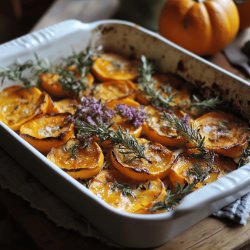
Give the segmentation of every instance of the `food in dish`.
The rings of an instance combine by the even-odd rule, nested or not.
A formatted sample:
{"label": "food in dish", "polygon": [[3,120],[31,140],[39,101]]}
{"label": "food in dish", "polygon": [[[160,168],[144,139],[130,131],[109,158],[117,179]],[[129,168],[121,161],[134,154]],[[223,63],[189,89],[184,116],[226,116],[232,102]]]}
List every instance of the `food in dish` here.
{"label": "food in dish", "polygon": [[[173,74],[158,72],[144,55],[139,60],[129,59],[115,53],[93,53],[90,49],[63,59],[61,64],[51,66],[41,63],[42,59],[37,58],[22,63],[22,67],[17,67],[17,64],[11,65],[9,69],[0,73],[0,77],[18,81],[24,85],[5,88],[0,94],[0,119],[65,172],[85,185],[92,192],[112,206],[131,213],[155,213],[166,212],[173,209],[185,195],[217,179],[245,163],[249,152],[249,137],[248,124],[242,119],[223,110],[221,102],[217,97],[206,100],[196,96],[192,87],[179,77]],[[30,74],[30,78],[23,78],[21,69]]]}

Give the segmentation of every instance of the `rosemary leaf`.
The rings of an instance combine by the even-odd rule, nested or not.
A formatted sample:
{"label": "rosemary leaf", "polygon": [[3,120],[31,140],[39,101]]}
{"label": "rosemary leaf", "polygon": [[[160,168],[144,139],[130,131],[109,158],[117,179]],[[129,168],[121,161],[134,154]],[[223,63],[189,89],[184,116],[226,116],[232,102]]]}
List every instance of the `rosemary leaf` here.
{"label": "rosemary leaf", "polygon": [[250,139],[249,137],[247,146],[246,148],[242,153],[239,160],[237,167],[239,168],[245,165],[250,162]]}
{"label": "rosemary leaf", "polygon": [[81,140],[86,141],[90,138],[94,136],[98,137],[101,141],[111,141],[112,144],[119,145],[119,149],[122,154],[126,154],[131,155],[133,159],[138,159],[136,158],[143,159],[141,158],[146,159],[146,157],[144,153],[144,146],[139,144],[136,138],[131,135],[130,135],[128,131],[123,129],[120,127],[116,131],[110,128],[112,124],[98,124],[98,126],[87,123],[87,122],[77,120],[75,121],[75,125],[77,132],[77,138]]}
{"label": "rosemary leaf", "polygon": [[217,107],[222,104],[222,101],[217,97],[209,99],[202,100],[195,95],[193,95],[193,100],[195,100],[190,103],[189,109],[193,109],[193,108],[204,111],[205,110],[212,110],[216,108]]}
{"label": "rosemary leaf", "polygon": [[195,185],[194,183],[187,185],[183,185],[183,186],[180,184],[178,182],[174,190],[173,191],[167,190],[167,194],[164,201],[158,202],[153,205],[149,210],[151,211],[149,212],[155,212],[159,210],[171,210],[187,195],[192,192],[193,189]]}
{"label": "rosemary leaf", "polygon": [[111,188],[113,190],[117,189],[117,190],[121,191],[121,193],[125,196],[129,196],[129,195],[133,197],[134,197],[133,191],[129,185],[124,183],[120,183],[116,181],[114,181]]}
{"label": "rosemary leaf", "polygon": [[162,118],[166,120],[170,125],[171,126],[185,138],[189,141],[193,143],[195,147],[199,152],[201,157],[204,156],[207,152],[207,151],[204,146],[204,143],[205,137],[202,137],[198,130],[194,128],[192,124],[190,125],[186,123],[183,119],[179,119],[175,116],[165,112],[163,112]]}
{"label": "rosemary leaf", "polygon": [[157,89],[157,85],[155,80],[153,79],[152,75],[154,71],[154,68],[152,63],[148,62],[147,58],[143,55],[142,57],[141,55],[141,63],[139,67],[139,73],[138,84],[140,89],[146,96],[149,100],[152,105],[157,107],[168,108],[174,97],[174,94],[170,93],[167,94],[169,94],[167,98],[166,98],[162,95],[162,91],[161,89]]}

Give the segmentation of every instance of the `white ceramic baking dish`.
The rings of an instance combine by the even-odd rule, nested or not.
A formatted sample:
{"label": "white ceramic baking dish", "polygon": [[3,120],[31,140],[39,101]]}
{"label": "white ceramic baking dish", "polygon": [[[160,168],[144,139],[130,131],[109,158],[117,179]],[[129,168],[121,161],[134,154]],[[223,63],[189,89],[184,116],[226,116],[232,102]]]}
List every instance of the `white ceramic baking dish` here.
{"label": "white ceramic baking dish", "polygon": [[[79,183],[50,162],[41,154],[9,128],[0,122],[0,146],[19,162],[47,187],[85,217],[110,240],[123,246],[137,248],[154,247],[160,245],[210,214],[214,211],[230,203],[250,190],[250,168],[249,164],[231,173],[217,181],[185,197],[175,211],[167,213],[151,215],[139,215],[125,213],[111,207],[95,196]],[[110,50],[129,55],[139,56],[143,54],[150,58],[155,60],[160,70],[176,73],[199,87],[204,94],[208,94],[212,91],[233,105],[235,109],[249,120],[250,114],[250,92],[249,83],[202,59],[184,50],[156,34],[131,23],[119,21],[102,21],[86,24],[74,20],[70,20],[22,37],[0,46],[0,67],[12,64],[18,57],[21,61],[33,57],[35,52],[41,57],[46,57],[53,61],[57,59],[72,53],[72,49],[78,51],[90,44],[92,48],[101,46],[106,50]],[[12,83],[8,83],[0,88],[5,87]]]}

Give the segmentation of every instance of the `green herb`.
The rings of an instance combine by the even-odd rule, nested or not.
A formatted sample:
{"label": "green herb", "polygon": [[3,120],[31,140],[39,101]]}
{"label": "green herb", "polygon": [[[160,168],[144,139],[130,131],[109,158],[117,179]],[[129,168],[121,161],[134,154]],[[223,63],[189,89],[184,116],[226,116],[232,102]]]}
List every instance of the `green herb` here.
{"label": "green herb", "polygon": [[71,91],[75,93],[79,93],[80,91],[85,90],[87,89],[87,85],[88,81],[86,77],[81,77],[78,79],[76,78],[75,73],[64,69],[58,69],[57,72],[58,75],[59,73],[59,82],[63,88],[63,89]]}
{"label": "green herb", "polygon": [[28,60],[22,63],[18,61],[10,66],[9,67],[1,68],[0,74],[0,78],[2,85],[6,79],[13,81],[21,81],[24,85],[25,87],[29,87],[37,85],[36,84],[31,78],[27,78],[24,74],[26,72],[31,70],[34,66],[34,62],[32,60]]}
{"label": "green herb", "polygon": [[142,57],[141,55],[141,64],[139,68],[139,73],[138,84],[141,91],[148,97],[151,104],[157,107],[159,107],[168,108],[173,99],[175,95],[171,93],[170,92],[168,98],[163,97],[161,93],[161,89],[157,89],[157,85],[155,80],[153,79],[152,75],[154,71],[154,68],[152,63],[148,62],[147,58],[143,55]]}
{"label": "green herb", "polygon": [[240,167],[245,165],[250,162],[250,139],[249,137],[247,146],[246,148],[242,153],[239,160],[238,165],[237,167],[240,168]]}
{"label": "green herb", "polygon": [[63,147],[65,148],[63,148],[65,152],[69,152],[70,153],[70,157],[73,159],[77,159],[77,153],[80,146],[80,145],[79,143],[75,143],[73,144],[68,147],[67,144]]}
{"label": "green herb", "polygon": [[151,212],[154,212],[158,210],[170,210],[174,208],[185,196],[192,192],[193,189],[195,185],[194,183],[187,185],[182,185],[178,183],[177,184],[174,190],[172,191],[168,190],[164,201],[155,203],[150,209]]}
{"label": "green herb", "polygon": [[209,151],[205,158],[207,160],[207,164],[205,168],[202,168],[200,164],[199,163],[195,163],[188,171],[187,173],[189,176],[194,178],[193,184],[194,182],[195,186],[198,182],[203,182],[212,170],[214,166],[214,153],[213,151]]}
{"label": "green herb", "polygon": [[98,126],[85,122],[77,120],[75,122],[75,126],[77,130],[77,137],[82,141],[88,141],[90,137],[97,136],[100,140],[101,141],[107,141],[107,140],[116,145],[119,145],[119,149],[122,154],[132,155],[131,156],[133,157],[129,160],[133,160],[138,158],[141,159],[147,159],[144,153],[144,146],[139,144],[136,138],[131,135],[130,135],[128,131],[123,129],[120,127],[116,131],[110,128],[112,124],[106,125],[108,124],[99,124]]}
{"label": "green herb", "polygon": [[113,190],[117,189],[125,196],[129,196],[129,195],[133,197],[134,197],[133,191],[129,185],[124,183],[119,183],[116,181],[114,181],[111,188]]}
{"label": "green herb", "polygon": [[162,118],[166,120],[170,125],[171,126],[185,138],[189,141],[193,143],[195,148],[199,151],[199,156],[203,157],[207,152],[207,151],[205,148],[204,143],[205,137],[202,137],[198,130],[194,128],[192,124],[190,125],[182,119],[179,119],[175,116],[165,112],[163,112]]}
{"label": "green herb", "polygon": [[193,100],[195,100],[191,102],[189,108],[191,109],[196,108],[194,109],[199,109],[204,111],[205,110],[212,110],[216,108],[218,106],[222,104],[222,101],[217,97],[209,99],[202,100],[195,95],[193,95]]}
{"label": "green herb", "polygon": [[[65,90],[68,90],[77,93],[87,88],[88,78],[87,80],[87,75],[89,72],[93,62],[92,58],[93,52],[88,48],[80,53],[73,53],[73,55],[63,59],[62,63],[52,66],[48,60],[39,58],[37,54],[35,54],[34,58],[26,61],[22,63],[18,61],[7,68],[3,68],[0,72],[0,79],[2,83],[7,79],[13,81],[22,81],[25,87],[37,86],[39,82],[39,75],[43,73],[51,73],[59,75],[59,82]],[[80,77],[78,77],[76,73],[67,69],[71,66],[75,66]]]}

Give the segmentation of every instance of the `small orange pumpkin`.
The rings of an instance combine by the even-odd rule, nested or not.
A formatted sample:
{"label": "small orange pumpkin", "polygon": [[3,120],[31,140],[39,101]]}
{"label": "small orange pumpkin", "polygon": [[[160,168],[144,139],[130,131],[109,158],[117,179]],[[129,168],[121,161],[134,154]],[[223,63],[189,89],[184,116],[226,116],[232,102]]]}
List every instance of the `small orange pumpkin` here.
{"label": "small orange pumpkin", "polygon": [[244,29],[248,27],[250,27],[250,16],[249,18],[250,10],[250,0],[235,0],[235,1],[237,5],[238,10],[240,18],[240,29]]}
{"label": "small orange pumpkin", "polygon": [[211,55],[218,52],[231,42],[237,33],[239,26],[239,15],[235,3],[231,0],[168,0],[164,6],[160,15],[159,26],[160,34],[179,45],[199,55]]}

